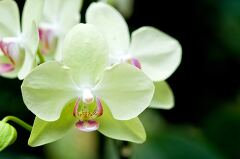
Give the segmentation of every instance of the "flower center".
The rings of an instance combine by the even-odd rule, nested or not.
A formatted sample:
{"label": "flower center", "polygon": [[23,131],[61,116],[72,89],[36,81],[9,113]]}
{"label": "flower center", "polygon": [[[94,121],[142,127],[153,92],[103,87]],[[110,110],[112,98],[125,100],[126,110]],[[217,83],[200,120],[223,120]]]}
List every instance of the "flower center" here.
{"label": "flower center", "polygon": [[40,41],[39,48],[41,53],[45,55],[49,53],[50,53],[54,48],[55,50],[57,37],[56,32],[56,27],[53,25],[45,24],[45,23],[41,25],[38,29]]}
{"label": "flower center", "polygon": [[19,39],[14,37],[5,37],[7,38],[0,39],[0,49],[3,54],[7,59],[7,61],[1,62],[0,65],[0,73],[5,73],[10,72],[15,69],[16,61],[17,60],[19,56],[20,48],[18,42]]}
{"label": "flower center", "polygon": [[[98,97],[95,97],[95,99],[94,98],[92,94],[88,92],[87,91],[84,98],[84,92],[83,94],[82,101],[80,97],[77,100],[74,107],[73,114],[78,120],[79,121],[75,124],[78,129],[82,131],[88,132],[97,130],[99,127],[99,123],[95,120],[103,114],[103,109],[101,101]],[[96,102],[95,104],[94,99]],[[85,102],[84,100],[85,97]]]}

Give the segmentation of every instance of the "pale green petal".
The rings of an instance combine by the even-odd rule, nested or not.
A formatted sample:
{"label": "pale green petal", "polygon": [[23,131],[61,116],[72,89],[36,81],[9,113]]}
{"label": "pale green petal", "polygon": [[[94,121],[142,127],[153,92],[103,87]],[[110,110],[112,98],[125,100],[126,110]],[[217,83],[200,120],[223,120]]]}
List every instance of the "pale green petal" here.
{"label": "pale green petal", "polygon": [[33,147],[40,146],[48,143],[53,142],[61,138],[73,127],[74,123],[76,120],[72,114],[73,110],[74,103],[66,106],[63,111],[60,118],[57,121],[49,122],[42,120],[36,117],[34,123],[29,140],[28,139],[28,144]]}
{"label": "pale green petal", "polygon": [[156,82],[154,83],[155,87],[154,95],[150,105],[149,107],[154,108],[166,109],[170,109],[173,108],[174,104],[174,96],[172,91],[170,87],[167,83],[168,82],[162,81],[160,82]]}
{"label": "pale green petal", "polygon": [[129,32],[128,27],[124,19],[120,13],[115,9],[109,5],[101,2],[97,2],[99,3],[92,3],[87,10],[86,15],[86,22],[94,25],[100,30],[107,40],[108,43],[110,48],[110,53],[113,54],[122,54],[127,53],[129,46]]}
{"label": "pale green petal", "polygon": [[103,72],[107,64],[108,56],[108,48],[106,42],[102,36],[93,25],[87,24],[78,24],[70,30],[66,36],[63,46],[63,62],[69,67],[73,77],[76,83],[81,87],[90,86],[94,86],[96,82],[100,79]]}
{"label": "pale green petal", "polygon": [[62,29],[62,33],[64,34],[72,28],[72,27],[80,22],[80,11],[82,4],[82,0],[61,0],[64,1],[64,2],[62,6],[61,11],[57,14],[59,14],[60,20],[59,25],[60,25]]}
{"label": "pale green petal", "polygon": [[32,23],[35,22],[38,27],[38,25],[42,17],[43,9],[44,0],[26,0],[23,10],[22,19],[22,28],[23,32],[25,32],[30,29],[31,29]]}
{"label": "pale green petal", "polygon": [[114,118],[120,120],[128,120],[138,116],[142,112],[148,107],[150,103],[153,96],[154,91],[154,87],[153,83],[142,71],[131,65],[125,63],[121,63],[123,64],[116,65],[111,68],[106,70],[104,74],[103,78],[98,84],[95,89],[96,94],[105,101],[105,102],[109,107],[112,113]]}
{"label": "pale green petal", "polygon": [[178,41],[162,32],[152,27],[143,27],[133,32],[132,37],[132,41],[130,49],[130,53],[135,57],[138,58],[142,66],[142,70],[154,81],[159,81],[164,80],[170,76],[176,69],[179,65],[181,60],[181,56],[182,52],[181,47]]}
{"label": "pale green petal", "polygon": [[99,131],[106,136],[112,138],[120,140],[128,141],[138,143],[143,143],[146,139],[146,134],[143,126],[141,122],[138,118],[134,118],[130,120],[118,120],[114,119],[110,112],[106,106],[103,107],[104,111],[102,116],[98,118],[99,124],[100,124],[99,127],[98,131]]}
{"label": "pale green petal", "polygon": [[36,65],[36,56],[39,40],[38,31],[35,23],[33,21],[30,29],[23,33],[23,43],[25,54],[25,56],[24,61],[20,70],[19,71],[18,78],[20,79],[24,79],[31,71]]}
{"label": "pale green petal", "polygon": [[23,47],[27,49],[31,54],[35,56],[37,52],[39,41],[38,29],[36,23],[34,22],[33,21],[29,27],[29,29],[24,32],[23,33],[22,39],[23,43]]}
{"label": "pale green petal", "polygon": [[19,70],[18,74],[18,78],[21,80],[25,78],[37,64],[36,63],[35,57],[29,52],[27,51],[25,51],[24,58],[23,62],[22,60],[22,65]]}
{"label": "pale green petal", "polygon": [[46,0],[45,4],[44,5],[44,21],[49,22],[56,23],[60,28],[59,29],[61,35],[65,34],[68,30],[80,21],[80,10],[82,6],[83,0]]}
{"label": "pale green petal", "polygon": [[57,120],[60,116],[62,110],[67,103],[78,95],[77,88],[70,75],[69,70],[57,62],[51,61],[53,62],[47,62],[38,66],[25,78],[21,87],[22,91],[23,100],[29,110],[33,112],[35,115],[43,120],[49,121],[53,121]]}
{"label": "pale green petal", "polygon": [[67,0],[45,0],[44,4],[43,15],[43,20],[46,21],[50,22],[58,20],[56,19],[60,13],[62,5],[65,3],[63,2]]}
{"label": "pale green petal", "polygon": [[2,37],[17,36],[20,32],[20,19],[18,7],[15,1],[13,0],[1,0],[0,3],[0,36]]}
{"label": "pale green petal", "polygon": [[62,50],[64,39],[60,37],[61,38],[58,38],[56,49],[55,53],[54,54],[54,59],[57,61],[62,61]]}

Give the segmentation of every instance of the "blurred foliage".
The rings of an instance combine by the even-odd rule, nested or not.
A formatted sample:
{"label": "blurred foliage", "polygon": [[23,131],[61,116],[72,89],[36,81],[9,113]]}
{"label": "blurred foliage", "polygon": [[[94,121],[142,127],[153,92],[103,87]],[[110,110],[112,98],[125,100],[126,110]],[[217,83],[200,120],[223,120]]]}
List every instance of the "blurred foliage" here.
{"label": "blurred foliage", "polygon": [[203,4],[204,9],[205,7],[207,21],[205,20],[211,29],[211,31],[213,34],[213,38],[210,42],[210,45],[215,52],[213,51],[215,57],[218,58],[220,57],[223,58],[239,57],[240,55],[240,5],[240,1],[238,0],[205,0]]}
{"label": "blurred foliage", "polygon": [[87,133],[81,132],[77,129],[73,129],[63,138],[53,143],[49,144],[45,146],[45,152],[48,159],[96,159],[98,142],[96,133],[92,132],[93,133]]}
{"label": "blurred foliage", "polygon": [[239,149],[240,147],[240,101],[239,99],[235,102],[229,102],[224,104],[217,110],[211,113],[206,117],[203,129],[208,139],[213,143],[218,146],[219,151],[224,152],[229,158],[234,159],[239,159],[240,157]]}

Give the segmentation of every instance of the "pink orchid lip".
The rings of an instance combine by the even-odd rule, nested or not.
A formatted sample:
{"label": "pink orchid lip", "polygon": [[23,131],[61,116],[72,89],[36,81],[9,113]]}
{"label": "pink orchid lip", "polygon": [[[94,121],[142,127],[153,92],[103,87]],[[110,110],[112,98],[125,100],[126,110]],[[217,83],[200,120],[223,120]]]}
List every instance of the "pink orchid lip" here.
{"label": "pink orchid lip", "polygon": [[139,69],[143,68],[141,66],[141,65],[140,61],[138,59],[134,58],[131,58],[127,61],[129,61],[129,63],[133,65]]}
{"label": "pink orchid lip", "polygon": [[75,124],[78,129],[82,131],[88,132],[97,130],[99,128],[99,124],[95,119],[99,117],[103,114],[103,107],[100,98],[96,97],[96,109],[95,107],[94,111],[80,110],[80,113],[79,110],[79,105],[81,101],[81,99],[79,96],[77,100],[76,100],[73,112],[73,116],[79,119],[79,121]]}
{"label": "pink orchid lip", "polygon": [[0,64],[0,73],[6,73],[11,72],[14,68],[15,67],[11,64]]}
{"label": "pink orchid lip", "polygon": [[79,121],[75,124],[78,129],[85,132],[91,132],[97,130],[99,127],[99,123],[97,121],[91,120],[87,120],[89,121]]}

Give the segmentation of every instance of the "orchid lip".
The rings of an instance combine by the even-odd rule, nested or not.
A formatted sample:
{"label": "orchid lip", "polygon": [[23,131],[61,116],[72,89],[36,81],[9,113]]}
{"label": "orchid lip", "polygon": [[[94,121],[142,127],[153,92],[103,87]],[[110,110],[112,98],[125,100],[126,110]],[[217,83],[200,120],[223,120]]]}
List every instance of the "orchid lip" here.
{"label": "orchid lip", "polygon": [[3,73],[7,73],[12,71],[13,69],[14,71],[14,66],[11,64],[0,64],[0,74]]}
{"label": "orchid lip", "polygon": [[85,132],[91,132],[97,130],[99,127],[99,123],[98,122],[93,120],[88,120],[90,121],[79,121],[75,124],[78,129]]}
{"label": "orchid lip", "polygon": [[[77,118],[78,118],[79,121],[75,124],[78,129],[82,131],[88,132],[97,130],[99,126],[99,124],[96,120],[96,118],[100,117],[103,113],[103,109],[101,101],[97,96],[96,99],[96,106],[92,112],[88,107],[88,106],[85,107],[83,106],[79,108],[80,102],[82,101],[80,97],[79,96],[77,100],[76,100],[73,112],[73,116]],[[87,104],[85,103],[83,102],[83,104]]]}
{"label": "orchid lip", "polygon": [[20,50],[19,52],[19,49],[18,38],[11,37],[7,37],[0,40],[0,50],[2,51],[3,55],[7,57],[9,59],[9,63],[5,64],[1,64],[1,73],[4,73],[12,71],[14,68],[14,67],[16,64],[15,60],[18,58]]}

